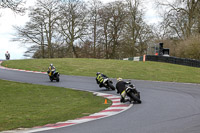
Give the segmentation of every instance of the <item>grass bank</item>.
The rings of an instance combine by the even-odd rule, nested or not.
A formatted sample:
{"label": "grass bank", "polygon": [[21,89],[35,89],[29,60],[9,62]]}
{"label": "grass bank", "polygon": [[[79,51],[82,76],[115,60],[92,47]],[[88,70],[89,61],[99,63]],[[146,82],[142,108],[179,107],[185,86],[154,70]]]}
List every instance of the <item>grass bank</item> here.
{"label": "grass bank", "polygon": [[30,127],[39,126],[51,123],[55,123],[61,121],[65,121],[71,119],[79,118],[93,113],[98,112],[106,108],[112,104],[109,100],[109,104],[104,104],[104,98],[95,96],[91,93],[81,91],[77,91],[69,89],[58,87],[44,86],[40,85],[36,85],[0,80],[0,131],[9,130],[19,128],[26,128]]}
{"label": "grass bank", "polygon": [[191,67],[185,66],[166,63],[152,62],[138,62],[118,60],[93,59],[85,59],[67,58],[63,58],[61,59],[47,59],[25,60],[17,60],[7,61],[3,62],[3,65],[8,67],[15,68],[30,70],[39,71],[46,71],[50,63],[53,63],[61,74],[70,75],[91,76],[95,76],[96,72],[101,72],[111,77],[115,78],[120,77],[128,79],[148,80],[159,81],[179,82],[192,83],[200,83],[200,68]]}

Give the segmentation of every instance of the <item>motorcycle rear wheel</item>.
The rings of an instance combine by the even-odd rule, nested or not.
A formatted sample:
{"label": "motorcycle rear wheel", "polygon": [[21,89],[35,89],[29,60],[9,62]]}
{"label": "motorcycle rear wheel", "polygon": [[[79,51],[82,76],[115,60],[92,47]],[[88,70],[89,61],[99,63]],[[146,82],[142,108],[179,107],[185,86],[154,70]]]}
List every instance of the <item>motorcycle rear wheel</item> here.
{"label": "motorcycle rear wheel", "polygon": [[115,90],[115,87],[109,82],[108,81],[108,86],[113,90]]}
{"label": "motorcycle rear wheel", "polygon": [[132,100],[138,103],[139,104],[143,103],[142,102],[139,98],[140,97],[134,96],[136,95],[132,92],[129,93],[131,94],[129,94]]}

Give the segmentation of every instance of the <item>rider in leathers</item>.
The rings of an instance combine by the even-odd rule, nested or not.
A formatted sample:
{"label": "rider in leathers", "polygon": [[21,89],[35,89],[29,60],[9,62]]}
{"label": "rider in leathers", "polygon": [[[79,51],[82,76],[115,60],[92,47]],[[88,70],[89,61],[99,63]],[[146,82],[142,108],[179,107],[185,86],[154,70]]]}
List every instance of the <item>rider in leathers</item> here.
{"label": "rider in leathers", "polygon": [[129,99],[125,99],[126,95],[127,95],[126,92],[126,85],[130,84],[130,82],[126,82],[121,79],[123,78],[119,78],[118,77],[116,86],[117,92],[118,93],[120,93],[121,97],[120,102],[125,102],[129,101]]}
{"label": "rider in leathers", "polygon": [[106,78],[109,78],[107,76],[102,73],[98,72],[96,74],[97,77],[96,78],[97,85],[98,83],[100,88],[104,86],[103,84],[103,80]]}
{"label": "rider in leathers", "polygon": [[55,73],[53,72],[56,72],[56,68],[52,65],[54,64],[50,64],[50,66],[48,68],[48,72],[49,76],[51,76]]}

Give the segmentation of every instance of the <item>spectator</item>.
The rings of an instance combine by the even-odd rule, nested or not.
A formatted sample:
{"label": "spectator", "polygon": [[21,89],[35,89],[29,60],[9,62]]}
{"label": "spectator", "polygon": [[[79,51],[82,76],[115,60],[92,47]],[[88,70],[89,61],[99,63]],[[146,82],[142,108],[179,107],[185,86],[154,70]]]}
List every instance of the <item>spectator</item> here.
{"label": "spectator", "polygon": [[6,60],[9,60],[10,58],[10,53],[7,51],[5,54]]}

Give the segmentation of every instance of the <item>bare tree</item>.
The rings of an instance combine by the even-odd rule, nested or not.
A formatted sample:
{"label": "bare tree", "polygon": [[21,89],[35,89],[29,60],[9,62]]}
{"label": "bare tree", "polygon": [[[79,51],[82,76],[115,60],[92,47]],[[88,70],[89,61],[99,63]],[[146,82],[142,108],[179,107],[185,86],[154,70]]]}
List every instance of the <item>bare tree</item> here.
{"label": "bare tree", "polygon": [[195,19],[198,14],[198,10],[199,8],[198,6],[200,2],[199,0],[177,0],[173,3],[165,2],[157,2],[158,5],[163,8],[166,8],[166,11],[163,17],[164,17],[164,19],[163,23],[167,29],[168,27],[172,32],[171,31],[172,36],[177,36],[180,38],[186,38],[190,37],[193,33],[193,31],[195,28],[196,19]]}
{"label": "bare tree", "polygon": [[67,45],[68,44],[69,44],[68,49],[69,52],[72,53],[72,57],[78,57],[78,53],[77,53],[75,45],[75,41],[82,40],[83,40],[83,38],[87,33],[86,34],[87,28],[87,10],[84,2],[79,0],[67,0],[63,2],[61,6],[61,11],[62,19],[60,19],[60,23],[59,24],[61,28],[60,32],[64,38]]}
{"label": "bare tree", "polygon": [[89,28],[90,30],[91,28],[91,32],[93,44],[93,56],[95,59],[96,55],[96,50],[98,38],[100,37],[100,31],[99,33],[100,27],[100,17],[99,13],[100,9],[102,6],[102,5],[101,1],[97,0],[91,0],[93,1],[89,1],[89,14],[90,12],[89,17],[89,21],[91,25]]}
{"label": "bare tree", "polygon": [[127,2],[127,9],[128,15],[126,23],[126,31],[129,33],[124,35],[127,35],[127,40],[130,45],[130,50],[131,56],[135,56],[136,54],[136,47],[138,38],[140,34],[141,26],[141,22],[143,22],[142,17],[143,14],[139,11],[140,1],[138,0],[129,0],[125,1]]}
{"label": "bare tree", "polygon": [[123,31],[124,31],[125,23],[124,24],[126,17],[127,19],[127,12],[125,10],[125,4],[122,2],[114,2],[116,3],[112,3],[111,9],[110,9],[112,13],[110,27],[110,36],[112,40],[113,43],[112,48],[111,58],[118,58],[116,54],[117,47],[119,47],[121,43]]}
{"label": "bare tree", "polygon": [[196,21],[197,21],[196,25],[197,29],[197,33],[200,34],[200,2],[198,0],[197,6],[197,10],[195,14],[197,15],[195,15],[196,17]]}
{"label": "bare tree", "polygon": [[56,39],[57,24],[58,19],[60,18],[59,9],[59,1],[57,0],[38,0],[36,5],[41,8],[41,16],[43,16],[44,24],[43,22],[44,26],[44,31],[46,36],[48,47],[48,57],[51,58],[53,57],[53,51],[52,53],[53,48],[52,45],[53,45],[52,43],[54,36]]}
{"label": "bare tree", "polygon": [[45,46],[47,46],[48,58],[53,58],[53,46],[58,37],[57,35],[56,37],[57,27],[56,29],[58,19],[60,18],[59,13],[58,15],[59,8],[58,6],[59,2],[55,0],[37,0],[37,2],[35,6],[35,8],[31,8],[30,11],[29,18],[30,16],[30,22],[27,22],[25,26],[23,27],[19,27],[15,26],[16,32],[17,30],[16,38],[13,40],[17,41],[21,41],[23,43],[27,43],[33,45],[35,45],[34,47],[32,46],[32,48],[36,49],[36,48],[40,49],[42,54],[41,54],[44,59],[45,55]]}
{"label": "bare tree", "polygon": [[0,0],[0,8],[5,8],[3,9],[7,8],[10,9],[16,13],[24,13],[25,12],[25,8],[24,5],[25,1],[23,0]]}
{"label": "bare tree", "polygon": [[126,52],[125,51],[126,55],[124,56],[133,56],[146,54],[147,46],[152,39],[153,37],[152,31],[151,29],[152,27],[148,25],[147,24],[144,20],[144,13],[142,9],[140,8],[142,5],[141,0],[126,0],[126,8],[127,16],[124,22],[125,24],[125,30],[123,34],[123,36]]}
{"label": "bare tree", "polygon": [[12,40],[15,41],[19,41],[27,45],[28,44],[32,45],[26,53],[28,53],[36,51],[39,49],[41,52],[42,59],[43,58],[45,58],[45,46],[48,46],[45,42],[46,39],[44,30],[44,20],[42,15],[41,17],[41,9],[39,8],[32,8],[31,7],[29,16],[31,21],[26,23],[24,27],[16,26],[14,26],[14,28],[17,32],[16,37]]}
{"label": "bare tree", "polygon": [[109,57],[109,52],[110,54],[109,50],[110,44],[112,40],[109,37],[109,24],[111,20],[111,14],[109,8],[109,6],[103,6],[99,11],[100,18],[101,34],[102,36],[100,38],[100,43],[103,44],[104,50],[103,52],[106,59],[110,58]]}
{"label": "bare tree", "polygon": [[124,11],[125,5],[124,6],[123,2],[117,1],[115,2],[109,3],[103,7],[99,10],[101,26],[102,26],[102,42],[104,43],[105,49],[105,57],[108,58],[117,58],[117,47],[119,47],[121,42],[120,42],[122,35],[123,29],[125,24],[124,23],[125,17],[126,19],[126,14],[125,9]]}

